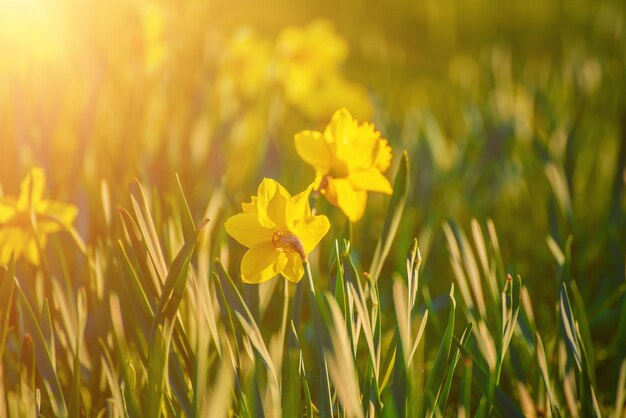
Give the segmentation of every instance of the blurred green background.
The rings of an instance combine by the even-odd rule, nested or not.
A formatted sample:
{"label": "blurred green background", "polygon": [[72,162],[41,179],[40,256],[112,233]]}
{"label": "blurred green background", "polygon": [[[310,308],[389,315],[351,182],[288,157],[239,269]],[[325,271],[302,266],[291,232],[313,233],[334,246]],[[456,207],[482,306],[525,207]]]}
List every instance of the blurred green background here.
{"label": "blurred green background", "polygon": [[[556,315],[559,283],[575,279],[584,299],[596,349],[599,392],[606,394],[614,377],[614,353],[626,270],[626,49],[624,1],[553,1],[501,2],[482,0],[452,1],[418,0],[313,2],[216,0],[209,2],[0,0],[0,182],[4,195],[17,195],[20,181],[31,166],[43,166],[48,176],[47,195],[79,206],[77,230],[90,246],[105,234],[121,236],[121,225],[103,223],[101,189],[109,189],[112,207],[128,205],[127,184],[135,177],[166,196],[175,194],[175,173],[179,173],[194,215],[204,214],[209,197],[218,191],[225,194],[225,204],[216,221],[238,209],[239,202],[254,194],[261,177],[276,177],[293,193],[306,187],[314,174],[296,156],[292,136],[302,129],[323,129],[335,108],[311,114],[301,103],[292,103],[281,89],[253,73],[250,90],[234,98],[220,89],[223,77],[233,72],[235,89],[244,83],[238,68],[258,68],[252,51],[273,50],[285,26],[305,27],[320,17],[330,20],[336,34],[346,40],[350,53],[338,71],[354,88],[349,95],[329,93],[328,104],[350,107],[360,120],[371,120],[394,148],[393,176],[402,150],[407,150],[411,161],[410,194],[401,227],[383,276],[402,270],[412,238],[417,237],[425,261],[422,279],[433,297],[446,294],[452,279],[447,242],[440,226],[448,220],[469,234],[472,217],[484,225],[491,218],[496,226],[507,272],[521,275],[534,303],[539,330],[555,333],[559,326]],[[355,257],[368,261],[381,227],[387,198],[372,195],[366,217],[354,226]],[[233,40],[243,33],[258,37],[241,62],[233,58]],[[557,249],[571,252],[571,264],[559,265]],[[381,294],[391,295],[391,281],[381,281]],[[336,230],[345,222],[335,210]],[[219,239],[224,233],[219,224],[213,232]],[[382,299],[384,309],[390,309],[391,299]]]}

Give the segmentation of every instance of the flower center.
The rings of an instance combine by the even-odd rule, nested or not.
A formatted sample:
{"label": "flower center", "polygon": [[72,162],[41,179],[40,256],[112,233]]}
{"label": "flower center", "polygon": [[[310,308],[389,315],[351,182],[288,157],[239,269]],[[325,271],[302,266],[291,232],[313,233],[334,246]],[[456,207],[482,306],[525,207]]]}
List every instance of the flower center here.
{"label": "flower center", "polygon": [[339,159],[334,159],[330,167],[328,175],[334,178],[344,178],[348,177],[349,173],[349,168],[346,162]]}
{"label": "flower center", "polygon": [[273,233],[272,238],[272,242],[275,248],[279,251],[289,253],[295,252],[299,254],[304,261],[307,258],[302,243],[296,234],[286,229],[282,229],[277,231]]}

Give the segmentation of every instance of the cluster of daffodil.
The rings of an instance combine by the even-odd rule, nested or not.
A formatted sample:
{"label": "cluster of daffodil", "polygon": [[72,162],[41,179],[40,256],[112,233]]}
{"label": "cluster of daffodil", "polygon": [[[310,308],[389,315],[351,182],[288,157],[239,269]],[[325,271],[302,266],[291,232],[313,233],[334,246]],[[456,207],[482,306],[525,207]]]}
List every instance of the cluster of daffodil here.
{"label": "cluster of daffodil", "polygon": [[45,247],[48,235],[71,227],[77,215],[77,208],[74,206],[50,200],[44,198],[45,180],[44,171],[40,168],[32,168],[21,183],[20,194],[18,198],[0,197],[0,264],[6,264],[22,256],[30,263],[38,266],[41,262],[41,250]]}
{"label": "cluster of daffodil", "polygon": [[228,189],[239,190],[262,163],[266,148],[271,138],[286,138],[290,125],[282,121],[302,119],[315,125],[324,123],[338,107],[346,107],[358,118],[369,119],[371,115],[371,103],[364,87],[346,79],[341,69],[348,56],[348,44],[334,29],[331,23],[325,20],[317,20],[304,27],[288,27],[282,30],[274,41],[262,36],[247,28],[238,30],[221,53],[214,84],[217,115],[216,125],[221,127],[225,140],[219,145],[226,162],[236,158],[241,164],[229,164],[224,166]]}
{"label": "cluster of daffodil", "polygon": [[274,180],[265,178],[259,186],[257,196],[253,196],[250,203],[242,203],[242,213],[233,216],[226,221],[225,227],[228,234],[241,244],[249,248],[241,260],[241,276],[243,281],[249,283],[261,283],[279,274],[294,282],[298,282],[304,275],[303,262],[307,261],[308,254],[313,250],[331,227],[328,218],[323,215],[312,215],[309,203],[309,196],[312,190],[318,191],[332,204],[339,207],[351,222],[356,222],[363,216],[369,191],[391,194],[392,190],[391,184],[383,174],[389,167],[391,159],[391,149],[371,123],[359,124],[345,108],[336,112],[324,132],[303,131],[295,135],[295,146],[300,157],[315,169],[315,180],[306,190],[292,197],[286,189]]}
{"label": "cluster of daffodil", "polygon": [[371,113],[371,105],[365,88],[346,79],[341,70],[348,56],[349,47],[346,41],[336,33],[331,22],[319,18],[304,27],[287,27],[280,32],[274,44],[269,40],[246,28],[240,29],[234,36],[222,55],[216,78],[216,87],[222,118],[229,118],[245,109],[247,105],[257,105],[260,97],[273,96],[274,91],[280,93],[287,103],[301,111],[308,119],[318,121],[326,119],[340,106],[345,106],[359,117],[368,118]]}

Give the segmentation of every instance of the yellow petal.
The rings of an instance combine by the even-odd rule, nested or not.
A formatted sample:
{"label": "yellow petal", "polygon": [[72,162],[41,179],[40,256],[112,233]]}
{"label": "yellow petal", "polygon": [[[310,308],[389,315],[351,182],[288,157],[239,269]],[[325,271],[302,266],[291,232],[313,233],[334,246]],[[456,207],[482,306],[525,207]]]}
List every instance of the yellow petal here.
{"label": "yellow petal", "polygon": [[263,243],[271,243],[272,230],[264,227],[260,224],[257,214],[251,213],[242,213],[230,217],[225,223],[225,228],[228,234],[241,244],[249,248],[257,246]]}
{"label": "yellow petal", "polygon": [[347,157],[353,152],[348,147],[350,138],[353,132],[357,127],[357,123],[346,109],[342,108],[334,113],[330,123],[324,131],[324,136],[330,143],[336,157],[337,158],[345,162]]}
{"label": "yellow petal", "polygon": [[281,272],[287,261],[284,253],[277,251],[271,243],[268,243],[249,249],[244,255],[241,262],[241,275],[243,282],[257,284],[269,280]]}
{"label": "yellow petal", "polygon": [[256,214],[257,212],[257,202],[258,198],[256,196],[252,196],[251,198],[251,202],[247,203],[243,201],[242,206],[243,213],[252,213]]}
{"label": "yellow petal", "polygon": [[332,150],[326,140],[320,132],[307,130],[297,133],[295,136],[295,147],[298,154],[305,162],[316,169],[316,171],[326,172],[330,169],[330,164],[333,158]]}
{"label": "yellow petal", "polygon": [[353,130],[349,139],[348,146],[349,152],[347,153],[346,160],[350,169],[367,169],[373,166],[378,150],[377,146],[380,140],[380,133],[375,130],[373,124],[365,123]]}
{"label": "yellow petal", "polygon": [[326,216],[321,215],[319,216],[310,216],[298,222],[295,228],[295,232],[302,243],[307,255],[315,248],[328,231],[330,227],[329,221]]}
{"label": "yellow petal", "polygon": [[[41,264],[40,257],[40,252],[35,239],[33,235],[26,244],[24,251],[24,258],[32,264],[37,266]],[[46,240],[45,236],[41,235],[39,238],[40,244],[42,248],[45,248]]]}
{"label": "yellow petal", "polygon": [[378,146],[378,150],[377,155],[375,161],[375,167],[380,171],[384,173],[389,167],[391,163],[392,155],[392,151],[390,146],[388,146],[388,142],[384,139],[380,139]]}
{"label": "yellow petal", "polygon": [[391,185],[387,178],[379,171],[375,168],[363,171],[354,171],[350,173],[348,179],[355,189],[369,191],[391,194],[393,190]]}
{"label": "yellow petal", "polygon": [[67,228],[71,227],[78,213],[78,208],[75,206],[58,202],[47,200],[42,200],[37,211],[48,217],[52,218],[63,226]]}
{"label": "yellow petal", "polygon": [[309,201],[309,196],[313,188],[313,184],[311,184],[302,192],[296,195],[292,199],[292,208],[291,215],[292,219],[301,219],[305,217],[310,216],[311,211]]}
{"label": "yellow petal", "polygon": [[288,213],[291,209],[291,196],[286,189],[273,179],[264,178],[259,187],[257,205],[259,223],[265,227],[275,229],[287,226]]}
{"label": "yellow petal", "polygon": [[296,253],[290,253],[285,255],[286,263],[282,269],[281,274],[290,281],[296,283],[300,281],[304,274],[304,270],[302,260],[300,256]]}
{"label": "yellow petal", "polygon": [[0,228],[0,264],[8,264],[11,260],[12,256],[16,259],[21,256],[28,240],[28,234],[17,228],[9,227],[11,228]]}
{"label": "yellow petal", "polygon": [[19,210],[25,210],[30,207],[36,207],[42,199],[45,186],[45,175],[43,169],[37,167],[31,169],[22,182],[20,188],[21,192],[18,201],[17,206]]}
{"label": "yellow petal", "polygon": [[7,199],[3,199],[0,203],[0,224],[6,222],[16,214],[15,202],[12,202]]}
{"label": "yellow petal", "polygon": [[350,182],[345,179],[336,179],[334,182],[335,191],[337,196],[337,204],[339,207],[346,215],[353,224],[362,218],[365,209],[367,198],[367,192],[363,191],[356,191]]}

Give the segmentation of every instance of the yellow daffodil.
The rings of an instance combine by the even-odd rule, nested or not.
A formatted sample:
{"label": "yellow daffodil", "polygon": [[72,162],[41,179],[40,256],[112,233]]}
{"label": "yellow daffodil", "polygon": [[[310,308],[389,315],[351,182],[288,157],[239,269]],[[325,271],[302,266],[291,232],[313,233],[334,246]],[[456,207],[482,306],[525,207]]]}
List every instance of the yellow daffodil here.
{"label": "yellow daffodil", "polygon": [[268,280],[280,274],[292,282],[298,282],[304,274],[303,262],[327,232],[329,228],[329,220],[324,216],[312,216],[308,200],[312,187],[292,197],[283,186],[274,180],[265,178],[260,184],[257,196],[253,196],[250,203],[242,203],[243,213],[232,216],[225,223],[226,232],[241,244],[249,248],[242,258],[241,265],[241,277],[244,282],[257,284]]}
{"label": "yellow daffodil", "polygon": [[358,119],[370,119],[372,112],[372,105],[369,98],[367,90],[361,85],[346,80],[338,71],[321,78],[316,88],[306,96],[296,98],[291,101],[308,119],[315,121],[325,121],[331,118],[333,114],[338,108],[343,107],[347,108],[354,117]]}
{"label": "yellow daffodil", "polygon": [[164,11],[155,4],[147,3],[140,9],[141,15],[143,49],[145,66],[147,73],[157,69],[164,59],[167,51],[165,37],[166,24]]}
{"label": "yellow daffodil", "polygon": [[243,28],[238,31],[227,46],[221,58],[215,84],[220,106],[221,118],[228,118],[240,111],[242,103],[256,100],[267,86],[267,75],[271,59],[271,51],[269,43],[249,29]]}
{"label": "yellow daffodil", "polygon": [[304,28],[296,27],[285,28],[279,35],[276,44],[276,58],[277,74],[285,89],[285,94],[288,100],[295,101],[305,98],[316,89],[320,78],[332,72],[337,71],[339,67],[346,59],[348,52],[347,42],[335,32],[331,23],[326,20],[320,19],[314,21]]}
{"label": "yellow daffodil", "polygon": [[391,149],[372,124],[367,123],[359,124],[346,109],[336,111],[329,124],[323,133],[315,131],[303,131],[295,135],[295,146],[298,153],[305,162],[315,168],[316,174],[314,188],[319,191],[334,205],[339,207],[353,223],[361,219],[365,209],[368,191],[392,194],[391,184],[383,174],[389,167],[391,159]]}
{"label": "yellow daffodil", "polygon": [[23,255],[26,260],[35,265],[40,265],[39,246],[44,247],[49,234],[71,227],[77,214],[77,210],[75,206],[44,199],[43,194],[45,187],[45,177],[42,168],[33,168],[21,183],[21,191],[18,199],[6,198],[0,198],[0,264],[7,264],[13,257],[18,258]]}

